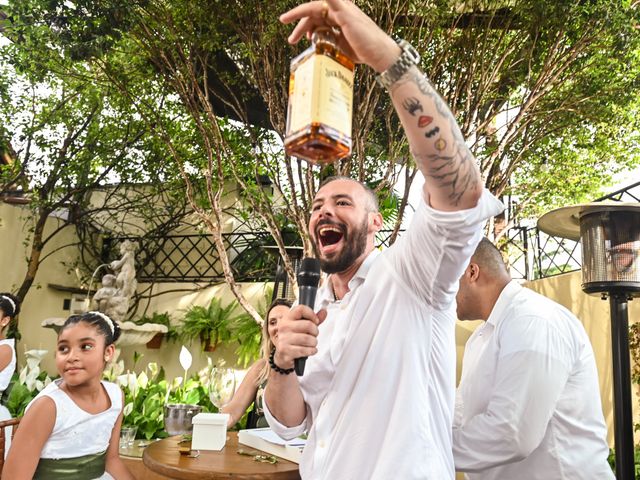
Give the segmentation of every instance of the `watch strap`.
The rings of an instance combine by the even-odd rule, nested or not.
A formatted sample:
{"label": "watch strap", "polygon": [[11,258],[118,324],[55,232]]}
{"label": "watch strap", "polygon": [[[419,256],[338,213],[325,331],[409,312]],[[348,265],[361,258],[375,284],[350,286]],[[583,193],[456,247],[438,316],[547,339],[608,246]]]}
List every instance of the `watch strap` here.
{"label": "watch strap", "polygon": [[386,70],[377,76],[376,79],[380,85],[387,89],[388,89],[394,84],[413,66],[419,64],[420,60],[420,56],[414,47],[410,43],[400,38],[397,42],[400,47],[403,50],[397,60]]}

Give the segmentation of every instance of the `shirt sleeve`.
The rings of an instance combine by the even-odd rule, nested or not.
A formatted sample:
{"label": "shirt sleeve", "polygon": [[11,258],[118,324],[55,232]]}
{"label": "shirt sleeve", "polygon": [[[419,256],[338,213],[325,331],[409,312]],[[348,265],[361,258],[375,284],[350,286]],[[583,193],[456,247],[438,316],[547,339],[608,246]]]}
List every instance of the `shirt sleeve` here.
{"label": "shirt sleeve", "polygon": [[482,236],[482,230],[485,220],[500,213],[505,207],[489,191],[485,189],[477,205],[470,209],[450,212],[440,211],[433,208],[423,199],[415,214],[410,227],[386,253],[392,265],[409,290],[414,292],[424,301],[436,309],[441,310],[449,307],[454,300],[458,282]]}
{"label": "shirt sleeve", "polygon": [[285,440],[291,440],[303,434],[308,430],[307,425],[311,426],[309,408],[307,408],[306,417],[300,425],[288,427],[280,423],[271,413],[266,402],[263,398],[263,410],[266,419],[271,429],[279,436]]}
{"label": "shirt sleeve", "polygon": [[[546,319],[519,317],[509,322],[500,333],[500,343],[508,348],[501,351],[498,361],[493,392],[484,411],[461,424],[459,420],[455,422],[453,430],[453,451],[456,471],[475,472],[522,460],[537,448],[542,441],[558,400],[568,379],[573,363],[571,342]],[[457,400],[456,408],[462,407]]]}

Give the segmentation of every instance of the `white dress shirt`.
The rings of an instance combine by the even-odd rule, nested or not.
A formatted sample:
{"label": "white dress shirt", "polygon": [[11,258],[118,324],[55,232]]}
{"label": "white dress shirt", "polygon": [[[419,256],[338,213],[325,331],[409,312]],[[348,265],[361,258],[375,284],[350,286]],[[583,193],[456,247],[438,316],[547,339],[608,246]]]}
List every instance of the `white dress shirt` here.
{"label": "white dress shirt", "polygon": [[580,321],[564,307],[512,281],[502,291],[487,321],[474,332],[466,344],[460,384],[457,392],[453,438],[453,449],[456,469],[467,472],[468,480],[598,480],[615,479],[607,460],[609,451],[606,439],[607,431],[602,412],[595,359],[589,339]]}
{"label": "white dress shirt", "polygon": [[451,429],[455,391],[455,296],[459,278],[480,239],[483,221],[501,211],[503,205],[486,191],[474,209],[455,212],[443,212],[432,209],[422,202],[408,231],[389,249],[369,255],[349,283],[350,290],[342,300],[335,302],[328,281],[319,289],[315,310],[326,308],[329,314],[319,328],[318,353],[307,360],[304,376],[299,379],[303,396],[307,405],[307,417],[301,425],[288,428],[277,422],[268,409],[268,390],[265,405],[265,414],[272,429],[284,438],[291,438],[308,430],[309,435],[300,466],[301,477],[306,480],[379,480],[402,479],[443,480],[455,478],[451,449]]}

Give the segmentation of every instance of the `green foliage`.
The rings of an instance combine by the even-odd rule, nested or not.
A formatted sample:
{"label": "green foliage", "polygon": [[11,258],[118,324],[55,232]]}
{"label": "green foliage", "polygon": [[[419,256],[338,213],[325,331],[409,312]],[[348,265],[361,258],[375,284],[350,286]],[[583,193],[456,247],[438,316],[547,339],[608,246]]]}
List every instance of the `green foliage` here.
{"label": "green foliage", "polygon": [[[634,478],[640,478],[640,448],[636,447],[634,451],[634,462],[635,470]],[[610,449],[610,453],[608,457],[608,462],[614,472],[615,472],[615,451],[612,449]]]}
{"label": "green foliage", "polygon": [[[16,372],[12,377],[8,390],[3,397],[2,401],[9,411],[12,417],[18,417],[23,415],[26,407],[29,403],[40,392],[35,386],[31,388],[26,384],[20,382],[18,373]],[[46,372],[40,372],[36,378],[43,383],[48,377]]]}
{"label": "green foliage", "polygon": [[177,341],[179,337],[179,329],[171,322],[171,318],[168,312],[155,312],[148,316],[146,315],[134,321],[135,324],[140,325],[148,324],[149,323],[162,325],[166,326],[168,330],[164,335],[164,338],[169,341]]}
{"label": "green foliage", "polygon": [[185,314],[184,321],[180,330],[180,336],[184,341],[191,342],[198,339],[202,342],[202,347],[205,348],[205,343],[213,347],[221,343],[227,343],[232,337],[233,325],[239,316],[235,312],[239,306],[236,300],[223,307],[220,299],[215,297],[211,299],[209,306],[205,307],[196,305],[191,306]]}
{"label": "green foliage", "polygon": [[237,318],[233,328],[233,337],[240,344],[235,352],[237,356],[237,363],[245,368],[260,356],[260,350],[262,339],[262,326],[257,323],[250,315],[242,315]]}
{"label": "green foliage", "polygon": [[137,437],[149,439],[154,438],[163,438],[168,435],[164,430],[164,404],[169,403],[177,403],[197,405],[202,406],[204,412],[214,412],[218,410],[211,403],[209,399],[206,386],[196,373],[185,381],[180,377],[168,382],[163,368],[158,368],[155,363],[150,363],[145,370],[137,375],[133,373],[128,373],[117,378],[117,382],[123,391],[125,396],[123,426],[137,426]]}

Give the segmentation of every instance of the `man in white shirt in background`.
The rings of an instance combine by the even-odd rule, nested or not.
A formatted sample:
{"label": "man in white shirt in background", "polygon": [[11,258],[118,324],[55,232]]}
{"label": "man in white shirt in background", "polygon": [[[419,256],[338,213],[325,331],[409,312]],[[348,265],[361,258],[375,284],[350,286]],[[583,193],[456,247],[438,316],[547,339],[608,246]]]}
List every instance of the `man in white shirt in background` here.
{"label": "man in white shirt in background", "polygon": [[[304,3],[281,16],[283,23],[299,22],[288,40],[293,43],[317,27],[329,24],[340,27],[339,45],[354,61],[368,65],[381,75],[408,138],[412,154],[425,179],[422,201],[409,228],[393,246],[381,252],[374,248],[375,234],[383,226],[375,195],[361,183],[340,177],[324,183],[314,197],[308,230],[324,272],[330,274],[318,292],[315,309],[297,305],[279,322],[277,344],[270,363],[272,368],[265,394],[264,413],[272,429],[286,439],[308,432],[308,439],[299,468],[303,480],[451,480],[455,477],[451,447],[451,431],[455,390],[455,293],[460,275],[479,241],[484,220],[502,211],[501,204],[483,188],[480,172],[449,109],[419,69],[417,54],[407,43],[397,43],[351,2],[340,0]],[[295,358],[308,357],[304,374],[300,379],[292,374]]]}
{"label": "man in white shirt in background", "polygon": [[521,286],[511,279],[500,253],[488,239],[482,239],[461,278],[457,299],[457,313],[460,320],[486,320],[474,332],[466,344],[460,383],[457,391],[453,433],[453,450],[456,469],[465,473],[468,480],[600,480],[615,479],[607,461],[609,450],[606,440],[607,430],[602,411],[595,358],[589,339],[580,321],[567,309],[547,298]]}

